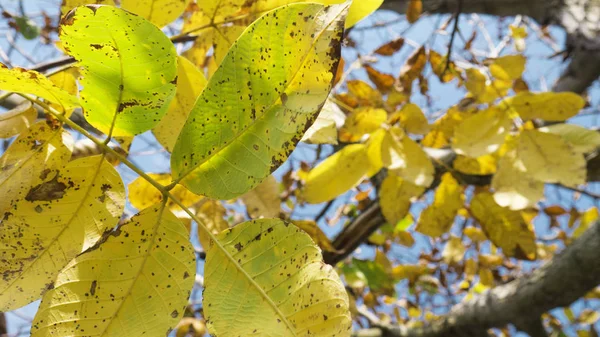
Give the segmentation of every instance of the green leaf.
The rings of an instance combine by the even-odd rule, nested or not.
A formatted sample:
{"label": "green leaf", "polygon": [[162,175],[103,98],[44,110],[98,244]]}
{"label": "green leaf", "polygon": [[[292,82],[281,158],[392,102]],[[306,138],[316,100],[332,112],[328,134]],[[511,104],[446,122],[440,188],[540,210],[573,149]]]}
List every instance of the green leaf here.
{"label": "green leaf", "polygon": [[0,245],[11,248],[7,250],[0,250],[0,269],[4,271],[0,284],[0,311],[6,311],[16,309],[39,298],[53,281],[60,270],[74,257],[95,244],[102,236],[104,232],[110,230],[118,223],[125,205],[125,196],[124,187],[119,175],[112,165],[101,155],[74,160],[57,172],[51,180],[32,187],[25,198],[15,203],[9,212],[5,213],[0,238]]}
{"label": "green leaf", "polygon": [[204,312],[210,333],[220,337],[235,336],[349,336],[351,327],[348,298],[342,282],[332,267],[323,263],[321,252],[308,235],[296,226],[278,219],[263,219],[242,223],[217,235],[218,245],[214,245],[208,250],[205,268]]}
{"label": "green leaf", "polygon": [[101,131],[111,136],[132,136],[151,129],[156,126],[165,113],[175,93],[177,77],[177,64],[175,48],[168,38],[153,24],[139,16],[111,6],[88,5],[76,8],[63,17],[60,36],[66,51],[78,60],[83,69],[81,81],[81,102],[87,121]]}
{"label": "green leaf", "polygon": [[151,336],[165,336],[182,318],[194,280],[195,270],[195,257],[186,228],[162,203],[146,209],[113,232],[108,232],[99,243],[74,259],[61,271],[51,289],[45,294],[32,324],[32,337],[49,336],[71,336],[80,335],[105,337],[140,336],[147,334]]}
{"label": "green leaf", "polygon": [[38,122],[26,132],[20,135],[6,151],[0,159],[0,196],[0,211],[2,215],[12,207],[15,201],[25,198],[32,186],[40,184],[52,179],[57,170],[67,163],[71,156],[73,145],[71,135],[59,127],[55,127],[44,122]]}
{"label": "green leaf", "polygon": [[35,71],[21,68],[15,68],[9,69],[0,63],[0,89],[12,92],[32,94],[42,98],[63,107],[63,111],[79,106],[78,98],[73,96],[64,90],[58,87],[43,75]]}
{"label": "green leaf", "polygon": [[217,199],[229,199],[243,194],[262,181],[285,160],[315,118],[329,93],[339,59],[344,18],[347,5],[325,7],[315,4],[295,4],[278,8],[264,15],[247,29],[234,44],[200,96],[191,112],[174,148],[171,163],[174,176],[193,192]]}
{"label": "green leaf", "polygon": [[361,260],[354,258],[351,263],[354,265],[363,273],[367,280],[367,284],[372,291],[387,294],[392,296],[395,292],[394,288],[395,282],[392,277],[388,274],[383,266],[374,261],[366,260]]}
{"label": "green leaf", "polygon": [[32,20],[25,16],[21,17],[15,17],[15,22],[18,28],[19,33],[27,40],[33,40],[39,36],[40,30],[36,23]]}

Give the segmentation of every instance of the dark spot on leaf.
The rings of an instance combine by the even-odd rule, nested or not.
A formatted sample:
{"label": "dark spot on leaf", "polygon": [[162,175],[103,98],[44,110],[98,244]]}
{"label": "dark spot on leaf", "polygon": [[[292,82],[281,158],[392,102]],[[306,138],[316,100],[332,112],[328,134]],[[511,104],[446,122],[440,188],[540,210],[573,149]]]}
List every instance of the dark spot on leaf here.
{"label": "dark spot on leaf", "polygon": [[58,175],[51,180],[33,187],[30,190],[25,198],[26,200],[31,202],[36,201],[50,201],[62,198],[65,192],[64,192],[67,187],[64,183],[58,181]]}

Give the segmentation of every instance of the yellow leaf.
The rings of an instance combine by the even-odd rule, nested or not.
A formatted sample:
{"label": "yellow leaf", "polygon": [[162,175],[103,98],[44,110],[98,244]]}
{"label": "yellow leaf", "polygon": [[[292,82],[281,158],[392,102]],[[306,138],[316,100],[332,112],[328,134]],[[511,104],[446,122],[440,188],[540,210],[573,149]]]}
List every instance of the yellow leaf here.
{"label": "yellow leaf", "polygon": [[365,106],[378,107],[382,106],[383,99],[381,93],[373,88],[365,82],[360,80],[351,80],[347,82],[348,93],[358,100],[359,106]]}
{"label": "yellow leaf", "polygon": [[[4,271],[4,276],[0,281],[0,310],[6,311],[18,308],[39,298],[65,265],[73,258],[98,242],[105,231],[109,231],[118,223],[125,205],[125,193],[123,184],[117,171],[100,155],[74,160],[54,174],[52,179],[32,187],[26,197],[15,202],[2,221],[2,236],[0,236],[0,245],[12,249],[0,251],[0,269]],[[28,245],[18,244],[21,242],[32,242]]]}
{"label": "yellow leaf", "polygon": [[[225,218],[227,211],[223,206],[221,202],[216,200],[208,200],[202,204],[196,215],[202,222],[202,225],[205,227],[215,235],[229,228],[229,225]],[[207,251],[212,245],[212,241],[206,232],[199,228],[198,231],[198,239],[205,251]]]}
{"label": "yellow leaf", "polygon": [[349,300],[343,284],[333,268],[323,263],[321,252],[308,235],[297,227],[278,219],[261,219],[242,223],[219,234],[217,238],[225,250],[216,249],[216,244],[208,250],[205,266],[205,288],[203,292],[203,303],[204,313],[210,333],[219,336],[307,336],[309,328],[312,336],[349,336],[352,322],[349,310]]}
{"label": "yellow leaf", "polygon": [[485,155],[475,158],[458,155],[453,164],[454,169],[462,173],[469,175],[491,175],[497,172],[497,161],[496,157],[492,154]]}
{"label": "yellow leaf", "polygon": [[461,238],[451,235],[442,252],[443,261],[447,264],[456,264],[460,262],[463,258],[466,251],[466,249],[462,242]]}
{"label": "yellow leaf", "polygon": [[80,105],[77,98],[66,91],[57,86],[45,76],[33,70],[29,70],[21,68],[13,68],[9,69],[4,65],[0,63],[0,90],[4,90],[12,92],[27,94],[32,94],[40,97],[60,107],[59,111],[71,113],[72,109]]}
{"label": "yellow leaf", "polygon": [[493,287],[494,285],[494,277],[492,271],[489,269],[484,268],[480,268],[479,271],[479,282],[485,286],[489,287]]}
{"label": "yellow leaf", "polygon": [[0,138],[9,138],[19,134],[33,125],[37,117],[37,111],[29,101],[24,101],[24,102],[12,109],[4,113],[0,114]]}
{"label": "yellow leaf", "polygon": [[584,309],[581,313],[578,319],[579,323],[592,325],[596,323],[600,318],[600,312],[594,310],[588,309]]}
{"label": "yellow leaf", "polygon": [[399,128],[392,128],[392,130],[388,131],[382,143],[382,160],[383,166],[388,168],[391,172],[416,185],[424,187],[428,187],[433,181],[435,170],[431,161],[420,145],[410,138]]}
{"label": "yellow leaf", "polygon": [[121,0],[121,7],[124,9],[141,16],[153,23],[159,27],[162,27],[170,23],[179,17],[184,11],[189,0]]}
{"label": "yellow leaf", "polygon": [[471,240],[475,242],[483,242],[487,240],[487,238],[481,229],[474,227],[468,227],[463,230],[464,235],[465,234]]}
{"label": "yellow leaf", "polygon": [[411,247],[415,244],[415,240],[410,232],[406,231],[401,231],[394,234],[394,241],[397,243],[402,245],[406,247]]}
{"label": "yellow leaf", "polygon": [[403,279],[407,279],[411,282],[415,282],[420,276],[428,274],[432,271],[424,265],[398,265],[392,268],[392,276],[398,281]]}
{"label": "yellow leaf", "polygon": [[[129,199],[131,205],[139,210],[142,210],[161,201],[162,199],[162,193],[146,180],[142,177],[139,177],[128,185]],[[186,189],[184,186],[177,184],[170,192],[187,207],[191,206],[201,200],[203,197],[195,194]],[[168,186],[172,181],[171,175],[167,173],[148,173],[148,176],[153,179],[158,183],[164,186]],[[176,211],[182,209],[177,205],[171,200],[168,200],[167,205],[170,209]]]}
{"label": "yellow leaf", "polygon": [[399,91],[397,87],[393,87],[391,91],[388,95],[386,101],[387,106],[388,106],[393,109],[394,109],[399,105],[403,104],[409,101],[410,97],[410,93],[405,92],[403,91]]}
{"label": "yellow leaf", "polygon": [[306,178],[304,189],[302,193],[304,200],[310,203],[319,203],[328,201],[333,199],[349,190],[359,183],[365,176],[370,166],[367,154],[366,146],[363,144],[352,144],[345,147],[327,158],[309,172]]}
{"label": "yellow leaf", "polygon": [[370,135],[367,144],[367,154],[369,162],[369,169],[366,176],[370,177],[374,175],[380,171],[383,167],[382,154],[382,143],[386,136],[386,131],[383,129],[378,129]]}
{"label": "yellow leaf", "polygon": [[204,321],[193,317],[184,317],[177,325],[175,329],[176,331],[176,337],[201,337],[205,336],[206,332],[206,326]]}
{"label": "yellow leaf", "polygon": [[453,149],[460,154],[475,158],[495,152],[500,146],[504,142],[506,134],[510,131],[512,121],[505,111],[495,108],[491,108],[468,117],[464,120],[456,127],[452,144]]}
{"label": "yellow leaf", "polygon": [[418,223],[416,227],[416,231],[434,238],[440,236],[449,231],[454,222],[454,219],[458,211],[463,205],[462,188],[450,173],[446,173],[441,177],[441,182],[436,190],[433,201],[420,215]]}
{"label": "yellow leaf", "polygon": [[424,192],[424,188],[413,184],[399,177],[392,175],[388,175],[382,183],[379,193],[380,200],[379,200],[383,215],[388,223],[395,225],[407,215],[413,200],[418,197]]}
{"label": "yellow leaf", "polygon": [[409,133],[414,134],[423,135],[429,132],[430,127],[427,119],[421,109],[415,104],[409,103],[404,105],[400,111],[396,113],[403,128]]}
{"label": "yellow leaf", "polygon": [[0,197],[0,210],[2,214],[16,201],[25,198],[32,187],[47,182],[52,179],[60,168],[67,163],[71,156],[73,144],[70,134],[61,128],[45,122],[37,122],[28,131],[20,135],[3,154],[0,158]]}
{"label": "yellow leaf", "polygon": [[[405,64],[401,68],[399,77],[402,88],[406,91],[410,92],[411,87],[414,80],[419,77],[423,70],[427,62],[427,58],[426,51],[424,45],[414,51],[408,58]],[[418,1],[420,4],[420,0],[410,0],[413,1]]]}
{"label": "yellow leaf", "polygon": [[520,78],[522,74],[525,69],[526,58],[520,54],[514,55],[507,55],[485,61],[489,64],[490,73],[497,79],[502,80],[515,80]]}
{"label": "yellow leaf", "polygon": [[169,153],[173,148],[191,110],[195,104],[196,100],[206,85],[207,81],[203,73],[192,63],[186,58],[179,55],[177,69],[177,85],[175,97],[171,102],[164,117],[161,120],[152,130],[153,133],[157,140]]}
{"label": "yellow leaf", "polygon": [[364,65],[363,67],[367,72],[369,78],[375,85],[378,90],[382,93],[386,93],[390,91],[393,87],[395,83],[395,79],[392,75],[385,73],[379,71],[369,65]]}
{"label": "yellow leaf", "polygon": [[380,128],[381,124],[387,120],[387,112],[383,109],[367,107],[361,107],[353,110],[347,117],[342,130],[352,135],[352,140],[359,140],[364,135],[375,131]]}
{"label": "yellow leaf", "polygon": [[252,219],[261,217],[270,218],[278,218],[280,215],[281,201],[279,197],[279,184],[273,176],[271,175],[253,189],[240,197],[246,206],[247,212]]}
{"label": "yellow leaf", "polygon": [[554,134],[546,133],[535,130],[523,130],[517,139],[516,159],[519,164],[522,171],[526,171],[537,180],[549,183],[560,183],[569,186],[573,186],[585,183],[586,179],[586,162],[584,156],[580,153],[575,152],[570,145],[559,136]]}
{"label": "yellow leaf", "polygon": [[[74,97],[77,97],[78,91],[78,86],[76,81],[77,71],[75,68],[69,68],[49,76],[48,78],[54,85],[68,93]],[[60,111],[63,109],[61,105],[56,103],[51,103],[50,105],[57,110]],[[66,109],[64,112],[65,117],[70,117],[74,109]]]}
{"label": "yellow leaf", "polygon": [[176,325],[183,315],[196,273],[195,255],[186,228],[161,204],[148,208],[114,231],[106,233],[101,244],[94,246],[72,260],[61,272],[43,297],[31,329],[31,337],[51,336],[71,336],[81,334],[83,330],[86,334],[106,337],[129,336],[140,336],[150,331],[163,333]]}
{"label": "yellow leaf", "polygon": [[[384,0],[362,0],[360,1],[353,1],[349,9],[348,15],[346,19],[345,26],[346,29],[350,28],[363,19],[369,15],[374,12],[380,7]],[[331,0],[325,0],[325,3],[329,2]],[[336,1],[336,3],[340,3],[344,1]]]}
{"label": "yellow leaf", "polygon": [[431,131],[427,134],[426,134],[421,143],[424,146],[435,148],[443,148],[450,145],[450,141],[454,135],[456,127],[464,120],[473,113],[467,112],[461,112],[457,106],[453,106],[440,118],[431,125]]}
{"label": "yellow leaf", "polygon": [[504,100],[503,103],[510,109],[515,111],[525,120],[535,119],[537,118],[549,121],[564,121],[576,115],[585,106],[585,100],[579,95],[569,92],[545,92],[541,93],[521,92],[514,96]]}
{"label": "yellow leaf", "polygon": [[487,78],[481,71],[475,68],[470,68],[465,70],[466,78],[465,87],[472,95],[476,97],[482,94],[485,90]]}
{"label": "yellow leaf", "polygon": [[581,216],[579,226],[575,229],[571,238],[575,239],[582,235],[600,216],[598,209],[599,208],[593,207],[585,211]]}
{"label": "yellow leaf", "polygon": [[64,0],[62,1],[61,10],[61,15],[64,15],[69,11],[75,7],[92,3],[96,4],[100,4],[114,6],[115,4],[113,0]]}
{"label": "yellow leaf", "polygon": [[498,170],[492,179],[492,187],[494,190],[494,199],[501,207],[508,207],[512,210],[520,210],[535,206],[544,196],[544,183],[536,179],[536,171],[527,171],[520,161],[516,160],[514,151],[500,158],[498,165]]}
{"label": "yellow leaf", "polygon": [[503,260],[501,256],[495,255],[484,254],[480,254],[479,257],[479,262],[481,266],[492,269],[496,268],[502,265],[503,264]]}
{"label": "yellow leaf", "polygon": [[569,144],[570,144],[574,151],[581,153],[588,153],[594,151],[600,147],[600,134],[595,130],[591,130],[577,125],[560,123],[537,129],[540,131],[558,135]]}
{"label": "yellow leaf", "polygon": [[473,276],[477,273],[478,266],[476,261],[472,259],[468,259],[465,261],[464,268],[464,272],[468,279],[472,280]]}
{"label": "yellow leaf", "polygon": [[526,259],[533,260],[536,255],[535,235],[530,225],[526,223],[520,213],[500,206],[495,202],[492,195],[488,192],[480,192],[472,198],[470,208],[474,218],[479,222],[487,236],[495,245],[503,249],[505,255],[522,259]]}
{"label": "yellow leaf", "polygon": [[291,220],[292,223],[301,229],[308,234],[317,245],[322,249],[326,251],[333,252],[337,251],[333,246],[330,240],[314,221],[310,220]]}
{"label": "yellow leaf", "polygon": [[518,26],[510,25],[509,27],[511,36],[516,39],[522,39],[527,37],[528,35],[526,26]]}
{"label": "yellow leaf", "polygon": [[385,56],[391,56],[400,50],[404,44],[405,40],[401,37],[400,37],[384,44],[377,48],[373,53]]}
{"label": "yellow leaf", "polygon": [[301,141],[310,144],[329,144],[338,145],[338,134],[337,125],[343,123],[346,117],[340,109],[332,100],[328,99],[323,107],[315,121],[305,133]]}
{"label": "yellow leaf", "polygon": [[417,21],[420,16],[422,12],[422,1],[420,0],[411,0],[408,4],[407,9],[406,16],[409,23],[413,23]]}
{"label": "yellow leaf", "polygon": [[433,71],[442,83],[446,83],[450,81],[459,76],[455,63],[451,61],[448,63],[446,56],[443,56],[433,50],[429,50],[429,61],[431,65]]}

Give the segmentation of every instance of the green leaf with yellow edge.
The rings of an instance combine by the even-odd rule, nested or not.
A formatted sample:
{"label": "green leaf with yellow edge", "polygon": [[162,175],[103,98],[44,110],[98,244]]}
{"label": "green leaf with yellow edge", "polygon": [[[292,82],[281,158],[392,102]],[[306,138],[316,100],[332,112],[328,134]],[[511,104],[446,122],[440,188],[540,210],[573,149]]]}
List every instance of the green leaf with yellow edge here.
{"label": "green leaf with yellow edge", "polygon": [[408,133],[414,134],[423,135],[429,132],[430,128],[428,121],[424,114],[418,105],[412,103],[408,103],[402,107],[400,111],[396,112],[392,117],[392,119],[397,118],[402,126],[406,131]]}
{"label": "green leaf with yellow edge", "polygon": [[453,162],[454,169],[462,173],[470,175],[491,175],[497,172],[497,158],[492,154],[485,155],[475,158],[459,155],[456,158]]}
{"label": "green leaf with yellow edge", "polygon": [[506,99],[499,104],[518,113],[523,120],[538,119],[542,119],[548,121],[564,121],[576,115],[585,105],[585,100],[579,95],[569,92],[545,92],[539,93],[525,92],[521,92],[514,96]]}
{"label": "green leaf with yellow edge", "polygon": [[149,130],[156,126],[165,113],[175,93],[177,77],[177,55],[173,44],[156,26],[139,16],[115,7],[90,5],[76,8],[63,18],[61,22],[60,37],[64,47],[72,57],[78,60],[82,68],[80,83],[84,87],[80,94],[84,114],[88,122],[99,130],[112,136],[132,136]]}
{"label": "green leaf with yellow edge", "polygon": [[70,158],[73,147],[73,141],[71,135],[60,127],[44,122],[37,122],[28,131],[20,135],[3,154],[0,158],[0,196],[0,210],[2,214],[14,205],[14,203],[25,198],[28,194],[32,187],[50,181],[61,167],[67,163]]}
{"label": "green leaf with yellow edge", "polygon": [[581,153],[589,153],[594,151],[600,147],[600,134],[598,131],[589,129],[577,125],[560,123],[544,127],[537,129],[540,131],[558,135],[569,144],[570,144],[574,151]]}
{"label": "green leaf with yellow edge", "polygon": [[[229,199],[243,194],[258,184],[283,162],[301,138],[305,129],[312,123],[328,95],[339,60],[344,18],[348,5],[325,7],[315,4],[295,4],[279,8],[266,14],[249,27],[235,43],[197,101],[179,137],[171,158],[171,167],[176,179],[194,192],[218,199]],[[277,39],[285,42],[272,50],[265,50],[264,45],[266,35],[272,40]]]}
{"label": "green leaf with yellow edge", "polygon": [[180,16],[184,11],[187,5],[190,0],[121,0],[121,7],[144,18],[159,27],[162,27],[172,22]]}
{"label": "green leaf with yellow edge", "polygon": [[[229,228],[229,224],[225,218],[227,213],[227,211],[221,202],[217,200],[206,200],[197,211],[196,216],[202,221],[202,225],[213,234],[217,234]],[[211,239],[205,230],[198,229],[198,239],[205,251],[211,246]]]}
{"label": "green leaf with yellow edge", "polygon": [[31,328],[31,337],[51,336],[68,336],[84,334],[98,336],[138,336],[152,332],[163,335],[176,325],[183,315],[193,285],[196,268],[194,251],[186,229],[162,202],[144,210],[112,232],[107,232],[100,242],[72,260],[61,272],[44,296]]}
{"label": "green leaf with yellow edge", "polygon": [[367,147],[363,144],[353,144],[346,146],[332,155],[328,157],[314,168],[308,172],[302,194],[304,200],[310,203],[319,203],[329,201],[346,192],[358,184],[365,176],[370,166],[367,154]]}
{"label": "green leaf with yellow edge", "polygon": [[406,135],[402,129],[395,127],[386,133],[386,137],[382,141],[382,160],[383,166],[388,168],[390,172],[418,186],[427,187],[433,182],[434,174],[435,170],[431,161],[419,144]]}
{"label": "green leaf with yellow edge", "polygon": [[343,124],[346,117],[344,113],[340,109],[332,100],[328,99],[314,122],[306,131],[301,141],[310,144],[329,144],[338,145],[338,132],[337,128],[338,124]]}
{"label": "green leaf with yellow edge", "polygon": [[0,114],[0,138],[9,138],[19,134],[27,129],[34,124],[37,118],[37,111],[29,101],[24,101],[24,102],[10,110]]}
{"label": "green leaf with yellow edge", "polygon": [[523,73],[525,69],[526,59],[524,55],[518,54],[513,55],[506,55],[491,59],[485,61],[488,65],[490,72],[496,79],[503,80],[515,80],[520,78]]}
{"label": "green leaf with yellow edge", "polygon": [[495,152],[503,143],[512,125],[512,121],[506,111],[496,108],[490,108],[469,117],[462,121],[454,130],[454,137],[452,141],[452,146],[456,153],[472,157],[478,157]]}
{"label": "green leaf with yellow edge", "polygon": [[[11,248],[0,251],[0,267],[4,272],[0,284],[0,310],[5,311],[16,309],[37,299],[44,293],[63,267],[73,258],[95,244],[105,232],[111,230],[118,222],[125,207],[125,193],[123,184],[117,171],[101,155],[74,160],[57,172],[52,179],[41,184],[31,187],[26,197],[17,201],[5,215],[2,224],[1,246]],[[18,242],[29,242],[25,246]]]}
{"label": "green leaf with yellow edge", "polygon": [[389,175],[383,180],[379,194],[379,201],[382,212],[387,222],[394,225],[403,220],[407,215],[413,200],[419,197],[424,192],[425,188],[418,186],[395,175]]}
{"label": "green leaf with yellow edge", "polygon": [[217,239],[222,248],[215,244],[207,252],[205,268],[205,288],[203,294],[204,312],[210,333],[219,336],[246,336],[254,334],[262,336],[350,336],[351,326],[348,299],[344,286],[333,268],[323,263],[321,251],[308,235],[294,225],[278,219],[261,219],[242,223],[219,234]]}
{"label": "green leaf with yellow edge", "polygon": [[494,199],[500,206],[509,208],[513,210],[519,210],[532,207],[544,198],[544,183],[538,180],[535,171],[528,172],[522,164],[522,162],[516,160],[515,152],[513,151],[502,156],[498,163],[498,169],[492,180],[492,187],[494,190]]}
{"label": "green leaf with yellow edge", "polygon": [[580,184],[584,184],[586,180],[586,162],[584,156],[580,153],[574,151],[572,147],[558,135],[548,133],[544,133],[536,130],[523,130],[517,139],[516,158],[520,165],[522,170],[527,172],[536,179],[548,183],[560,183],[569,186],[574,186]]}
{"label": "green leaf with yellow edge", "polygon": [[487,192],[480,192],[472,198],[470,206],[471,213],[481,226],[486,235],[491,241],[495,245],[501,248],[506,256],[515,257],[521,259],[533,260],[536,256],[536,252],[535,235],[533,231],[532,226],[526,223],[521,213],[501,206],[496,203],[491,193]]}
{"label": "green leaf with yellow edge", "polygon": [[68,92],[57,86],[45,76],[33,70],[29,70],[21,68],[13,68],[9,69],[4,65],[0,63],[0,90],[26,94],[33,94],[55,104],[59,107],[58,111],[69,111],[73,108],[78,107],[80,103],[77,98]]}
{"label": "green leaf with yellow edge", "polygon": [[363,135],[371,133],[380,128],[382,123],[384,123],[387,119],[387,112],[383,109],[367,107],[361,107],[355,109],[348,115],[340,132],[344,132],[349,134],[351,140],[356,141],[360,139]]}
{"label": "green leaf with yellow edge", "polygon": [[172,150],[192,108],[194,107],[196,100],[206,85],[207,81],[203,73],[197,67],[184,57],[180,56],[177,59],[177,87],[175,97],[171,102],[164,117],[160,121],[152,130],[153,133],[159,143],[168,151]]}
{"label": "green leaf with yellow edge", "polygon": [[309,235],[312,239],[322,250],[330,252],[338,252],[333,246],[331,242],[324,232],[318,226],[315,221],[309,220],[290,220],[294,225],[301,229]]}
{"label": "green leaf with yellow edge", "polygon": [[[129,199],[131,205],[139,210],[145,209],[159,202],[163,199],[162,193],[151,184],[144,177],[139,177],[128,185]],[[189,207],[200,201],[203,197],[195,194],[191,192],[182,185],[178,184],[169,192],[187,207]],[[148,173],[147,175],[156,182],[164,186],[169,186],[172,182],[171,174],[166,173]],[[170,199],[167,202],[168,208],[174,211],[180,210],[182,209]]]}
{"label": "green leaf with yellow edge", "polygon": [[450,173],[446,173],[442,176],[440,184],[435,191],[433,203],[429,205],[426,209],[422,211],[416,227],[416,231],[435,238],[449,231],[454,222],[454,219],[459,209],[463,207],[464,200],[463,195],[463,189],[454,177]]}
{"label": "green leaf with yellow edge", "polygon": [[279,196],[279,184],[275,178],[271,175],[253,189],[246,193],[240,197],[246,207],[247,212],[252,219],[263,217],[266,218],[276,218],[280,217],[281,205],[281,200]]}
{"label": "green leaf with yellow edge", "polygon": [[93,3],[98,4],[114,6],[115,4],[114,0],[62,0],[61,9],[61,15],[65,15],[66,14],[72,9],[76,7]]}

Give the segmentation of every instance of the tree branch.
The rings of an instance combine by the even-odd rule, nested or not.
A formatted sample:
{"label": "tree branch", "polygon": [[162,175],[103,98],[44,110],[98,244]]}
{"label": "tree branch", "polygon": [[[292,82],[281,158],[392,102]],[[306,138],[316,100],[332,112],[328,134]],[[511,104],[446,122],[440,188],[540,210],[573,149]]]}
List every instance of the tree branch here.
{"label": "tree branch", "polygon": [[[485,294],[457,305],[445,316],[421,328],[405,329],[399,326],[381,326],[379,335],[371,334],[367,336],[393,337],[425,337],[480,336],[482,331],[496,327],[502,327],[512,323],[536,337],[546,335],[540,320],[541,315],[552,309],[569,305],[600,284],[600,260],[598,256],[600,249],[600,223],[595,223],[581,236],[556,257],[529,275],[492,289]],[[366,336],[359,331],[354,336]]]}

